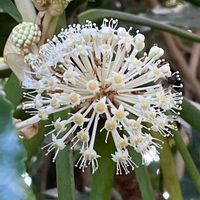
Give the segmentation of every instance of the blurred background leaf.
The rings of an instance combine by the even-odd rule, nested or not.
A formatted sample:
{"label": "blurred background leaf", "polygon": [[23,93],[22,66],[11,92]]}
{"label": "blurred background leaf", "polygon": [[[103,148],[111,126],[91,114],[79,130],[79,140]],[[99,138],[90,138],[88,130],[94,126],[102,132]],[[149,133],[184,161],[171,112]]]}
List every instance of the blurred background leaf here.
{"label": "blurred background leaf", "polygon": [[5,0],[7,1],[3,0],[0,0],[0,9],[1,7],[3,11],[8,14],[14,19],[18,22],[20,22],[22,20],[21,16],[14,3],[10,0]]}
{"label": "blurred background leaf", "polygon": [[24,181],[22,176],[26,171],[24,162],[26,158],[26,153],[24,148],[19,138],[16,128],[15,128],[12,116],[13,107],[12,107],[11,103],[7,101],[1,91],[0,98],[0,103],[1,107],[0,112],[0,145],[0,181],[1,179],[0,188],[0,194],[1,200],[7,200],[16,199],[25,200],[29,199],[30,200],[34,200],[35,198],[30,188]]}

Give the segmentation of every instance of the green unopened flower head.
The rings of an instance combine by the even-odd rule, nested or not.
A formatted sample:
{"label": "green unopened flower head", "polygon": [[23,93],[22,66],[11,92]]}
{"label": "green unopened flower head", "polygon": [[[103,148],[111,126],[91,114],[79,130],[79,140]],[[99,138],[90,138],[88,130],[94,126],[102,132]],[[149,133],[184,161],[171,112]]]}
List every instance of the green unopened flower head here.
{"label": "green unopened flower head", "polygon": [[38,25],[31,22],[23,22],[19,24],[12,30],[11,38],[14,45],[22,49],[27,48],[29,48],[35,45],[39,42],[41,36],[41,32]]}

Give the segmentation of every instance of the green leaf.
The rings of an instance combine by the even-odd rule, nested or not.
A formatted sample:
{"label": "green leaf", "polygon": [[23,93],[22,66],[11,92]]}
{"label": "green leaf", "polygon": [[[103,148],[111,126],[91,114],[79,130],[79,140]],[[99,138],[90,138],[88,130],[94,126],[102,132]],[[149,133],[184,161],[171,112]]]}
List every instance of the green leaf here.
{"label": "green leaf", "polygon": [[[168,8],[168,13],[164,14],[161,10],[160,13],[160,14],[155,13],[155,15],[153,12],[141,13],[140,16],[141,16],[155,20],[160,22],[161,23],[165,23],[181,27],[186,28],[198,28],[200,25],[200,19],[199,21],[200,15],[200,8],[190,5],[183,5],[183,9],[182,7],[179,11],[173,12],[171,8]],[[165,6],[164,9],[166,9]],[[181,19],[185,18],[184,19],[184,20]],[[178,7],[177,9],[179,9]]]}
{"label": "green leaf", "polygon": [[73,157],[73,153],[71,149],[70,150],[70,145],[67,145],[64,150],[61,151],[60,150],[56,159],[56,169],[57,187],[59,200],[75,200],[75,191],[74,174]]}
{"label": "green leaf", "polygon": [[190,175],[198,191],[200,192],[200,174],[197,169],[188,150],[183,140],[178,131],[172,131],[174,135],[174,139],[177,147],[180,152],[183,159],[185,163],[186,168]]}
{"label": "green leaf", "polygon": [[[59,151],[58,155],[56,159],[56,171],[57,187],[59,200],[75,200],[75,189],[74,174],[74,170],[73,153],[71,149],[70,150],[71,145],[69,144],[68,143],[64,149],[64,150]],[[54,113],[53,116],[54,120],[56,120],[58,118],[66,119],[67,115],[70,111],[70,109],[64,111],[62,111],[58,113]],[[71,126],[71,124],[69,124],[68,127],[69,129]]]}
{"label": "green leaf", "polygon": [[140,167],[136,168],[135,167],[135,172],[137,180],[138,181],[140,190],[142,197],[143,200],[153,200],[155,199],[153,190],[149,176],[146,166],[142,165],[142,159],[141,155],[136,152],[133,148],[129,148],[129,151],[132,158],[134,162],[137,161],[136,164]]}
{"label": "green leaf", "polygon": [[14,18],[17,22],[21,22],[22,20],[21,16],[19,12],[14,4],[11,0],[0,0],[0,8],[2,8],[4,12],[8,13],[10,16]]}
{"label": "green leaf", "polygon": [[19,105],[23,98],[23,91],[24,91],[21,87],[19,81],[13,73],[12,73],[7,82],[5,86],[5,90],[7,97],[8,100],[11,101],[14,106],[15,109],[18,105]]}
{"label": "green leaf", "polygon": [[195,42],[200,42],[200,36],[197,35],[184,30],[158,21],[143,17],[132,14],[122,12],[118,11],[109,10],[103,9],[91,9],[80,14],[79,17],[80,22],[83,23],[87,20],[97,21],[107,17],[108,18],[113,17],[111,18],[116,18],[122,21],[130,22],[134,24],[138,24],[140,25],[147,26],[151,27],[160,31],[165,31],[184,38]]}
{"label": "green leaf", "polygon": [[97,154],[101,156],[98,160],[99,166],[97,171],[93,174],[92,179],[92,185],[90,197],[91,200],[110,200],[111,198],[111,194],[112,186],[115,170],[115,164],[111,159],[111,154],[115,152],[115,148],[112,140],[110,136],[108,140],[108,141],[105,145],[105,137],[106,133],[105,130],[101,132],[97,132],[97,134],[95,140],[95,149],[97,152]]}
{"label": "green leaf", "polygon": [[195,129],[200,133],[200,125],[199,121],[200,117],[200,110],[195,107],[190,101],[185,98],[183,100],[181,115],[181,117]]}
{"label": "green leaf", "polygon": [[181,200],[183,199],[179,181],[176,173],[176,169],[172,154],[167,138],[162,137],[158,132],[157,134],[157,138],[162,139],[160,140],[164,141],[163,147],[160,151],[160,160],[161,168],[163,176],[164,182],[164,186],[165,186],[167,191],[170,195],[170,200]]}
{"label": "green leaf", "polygon": [[1,92],[0,97],[0,103],[1,107],[0,112],[0,144],[1,142],[0,149],[0,178],[1,182],[0,187],[0,194],[1,200],[34,200],[35,198],[31,190],[25,183],[21,176],[25,171],[25,166],[24,162],[26,158],[25,150],[22,144],[19,139],[15,126],[13,122],[12,115],[13,108],[10,102],[7,101]]}

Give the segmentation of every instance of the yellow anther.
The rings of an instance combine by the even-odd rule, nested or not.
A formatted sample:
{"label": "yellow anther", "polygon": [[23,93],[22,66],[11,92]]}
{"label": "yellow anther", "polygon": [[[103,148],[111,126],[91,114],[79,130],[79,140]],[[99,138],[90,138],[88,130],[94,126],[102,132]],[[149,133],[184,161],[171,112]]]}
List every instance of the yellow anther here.
{"label": "yellow anther", "polygon": [[114,79],[115,84],[121,84],[123,81],[122,77],[120,75],[116,75],[115,74]]}
{"label": "yellow anther", "polygon": [[124,111],[117,110],[115,113],[115,117],[120,120],[123,119],[124,119],[125,115]]}
{"label": "yellow anther", "polygon": [[108,131],[112,131],[116,129],[117,127],[117,126],[116,122],[111,120],[107,120],[105,126],[105,127]]}
{"label": "yellow anther", "polygon": [[101,114],[105,112],[106,110],[106,104],[104,102],[101,102],[97,103],[95,107],[97,112],[99,112]]}
{"label": "yellow anther", "polygon": [[73,118],[74,123],[75,123],[80,126],[82,126],[84,122],[84,117],[80,114],[75,114]]}

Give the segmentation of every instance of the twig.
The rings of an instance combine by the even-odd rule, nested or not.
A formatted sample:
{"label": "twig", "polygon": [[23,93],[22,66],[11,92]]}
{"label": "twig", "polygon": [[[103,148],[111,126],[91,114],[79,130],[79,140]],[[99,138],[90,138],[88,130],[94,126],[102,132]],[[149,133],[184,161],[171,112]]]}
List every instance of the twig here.
{"label": "twig", "polygon": [[[189,63],[190,68],[191,72],[195,78],[197,75],[197,70],[199,66],[199,61],[200,49],[200,45],[199,43],[195,43],[194,45],[193,43],[191,55]],[[200,28],[197,32],[197,34],[200,34]]]}
{"label": "twig", "polygon": [[199,99],[200,97],[200,92],[199,87],[200,89],[200,83],[193,75],[193,74],[188,67],[188,65],[186,61],[180,51],[177,47],[172,36],[170,34],[166,33],[163,32],[162,34],[165,40],[166,44],[168,48],[169,53],[170,51],[170,56],[175,60],[177,64],[176,68],[179,69],[180,72],[184,79],[191,85],[191,90],[195,93],[193,94],[197,95]]}

